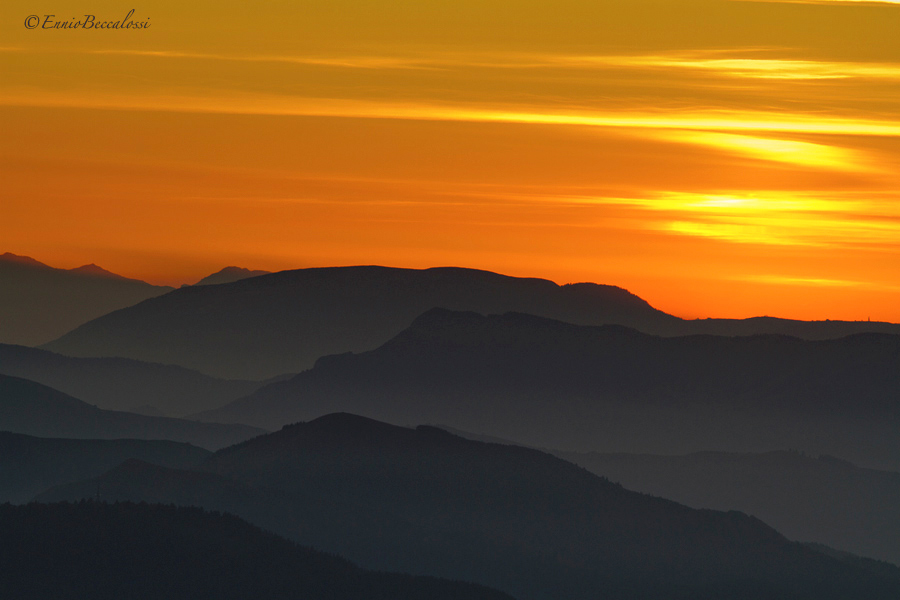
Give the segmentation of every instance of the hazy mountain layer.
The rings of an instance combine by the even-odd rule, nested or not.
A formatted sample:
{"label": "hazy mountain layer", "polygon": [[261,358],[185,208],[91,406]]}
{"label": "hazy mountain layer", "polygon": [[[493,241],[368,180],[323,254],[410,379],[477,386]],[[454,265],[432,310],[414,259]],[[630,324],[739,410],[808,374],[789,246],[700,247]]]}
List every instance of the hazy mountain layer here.
{"label": "hazy mountain layer", "polygon": [[18,507],[0,505],[0,597],[17,599],[102,600],[140,599],[145,600],[196,600],[200,598],[230,599],[337,600],[359,598],[378,600],[510,600],[507,595],[472,584],[365,571],[342,559],[304,548],[250,525],[234,516],[208,513],[196,508],[87,502],[78,504],[34,504]]}
{"label": "hazy mountain layer", "polygon": [[89,439],[150,439],[186,442],[208,449],[218,449],[263,433],[262,429],[241,425],[220,425],[170,418],[145,416],[131,413],[102,410],[56,390],[28,380],[0,375],[0,428],[10,432],[42,437]]}
{"label": "hazy mountain layer", "polygon": [[209,452],[189,444],[164,441],[142,440],[89,440],[42,438],[0,431],[0,503],[8,502],[19,503],[28,501],[37,494],[51,487],[100,475],[129,459],[139,459],[157,465],[175,468],[191,468],[199,465]]}
{"label": "hazy mountain layer", "polygon": [[203,463],[203,472],[174,471],[133,461],[97,479],[61,487],[39,497],[43,500],[86,497],[100,490],[107,498],[195,503],[210,508],[229,507],[239,515],[322,550],[339,553],[366,567],[476,581],[508,592],[522,600],[568,598],[652,599],[837,598],[892,598],[900,592],[898,572],[869,562],[844,563],[787,540],[763,523],[744,514],[693,510],[677,503],[632,492],[551,455],[530,449],[465,440],[434,427],[402,428],[341,413],[290,427],[217,452]]}
{"label": "hazy mountain layer", "polygon": [[603,452],[682,453],[713,449],[748,452],[787,448],[830,454],[870,467],[900,468],[900,404],[896,403],[900,382],[900,335],[862,334],[836,340],[808,341],[780,336],[660,338],[617,326],[585,327],[519,314],[488,317],[436,309],[423,315],[408,329],[373,352],[325,357],[311,370],[264,388],[223,408],[198,415],[202,420],[251,424],[269,429],[337,411],[348,411],[399,424],[419,422],[439,423],[476,433],[497,436],[533,446]]}
{"label": "hazy mountain layer", "polygon": [[862,322],[806,322],[769,319],[684,321],[657,310],[641,299],[618,287],[585,283],[560,286],[547,280],[515,278],[472,269],[444,268],[417,270],[367,266],[307,269],[280,272],[215,286],[192,286],[95,320],[46,345],[47,349],[73,356],[121,356],[153,362],[179,365],[222,378],[263,379],[308,368],[321,356],[351,351],[356,352],[372,349],[390,339],[425,311],[437,307],[482,313],[522,312],[583,325],[619,324],[658,335],[779,333],[812,339],[834,338],[864,331],[900,332],[899,325]]}
{"label": "hazy mountain layer", "polygon": [[104,409],[147,412],[153,406],[164,416],[181,416],[218,407],[247,394],[262,386],[261,382],[216,379],[182,367],[156,364],[121,358],[73,358],[34,348],[0,344],[0,374],[24,378],[41,383]]}
{"label": "hazy mountain layer", "polygon": [[373,349],[410,324],[421,313],[436,306],[483,312],[523,311],[569,321],[597,324],[610,322],[646,326],[660,326],[677,321],[620,288],[590,284],[559,286],[547,280],[513,278],[482,271],[452,268],[417,270],[376,267],[347,267],[287,271],[221,285],[185,287],[141,306],[107,315],[81,327],[46,346],[50,350],[73,356],[121,356],[154,362],[177,364],[216,376],[262,379],[311,367],[316,359],[326,354]]}
{"label": "hazy mountain layer", "polygon": [[30,258],[6,253],[0,256],[0,343],[35,345],[48,342],[84,323],[113,311],[136,304],[146,299],[164,294],[174,288],[152,285],[142,281],[121,277],[92,264],[69,270],[53,268]]}
{"label": "hazy mountain layer", "polygon": [[723,510],[739,510],[758,517],[792,539],[820,543],[857,554],[900,564],[900,473],[859,468],[848,462],[826,456],[815,458],[795,452],[780,451],[761,454],[742,454],[707,452],[678,456],[582,453],[562,453],[558,455],[636,491],[662,496],[693,507]]}

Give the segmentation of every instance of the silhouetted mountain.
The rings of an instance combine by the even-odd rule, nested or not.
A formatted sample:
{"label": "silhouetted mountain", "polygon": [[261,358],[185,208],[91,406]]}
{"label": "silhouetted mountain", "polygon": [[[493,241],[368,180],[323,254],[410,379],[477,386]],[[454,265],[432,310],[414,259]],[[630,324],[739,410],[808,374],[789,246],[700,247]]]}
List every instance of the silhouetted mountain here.
{"label": "silhouetted mountain", "polygon": [[250,270],[245,268],[233,266],[229,266],[200,280],[194,285],[198,286],[203,285],[216,285],[225,283],[229,283],[253,277],[270,274],[270,271],[258,270]]}
{"label": "silhouetted mountain", "polygon": [[5,253],[0,256],[0,342],[27,345],[38,345],[54,339],[80,325],[115,310],[130,306],[152,297],[171,291],[171,287],[155,286],[138,280],[123,278],[91,264],[69,270],[52,268],[31,258]]}
{"label": "silhouetted mountain", "polygon": [[402,428],[347,414],[338,414],[294,425],[220,451],[204,461],[203,473],[178,472],[133,461],[95,480],[61,487],[40,498],[78,497],[93,493],[99,483],[101,494],[138,498],[149,493],[154,501],[173,502],[167,494],[203,506],[232,502],[236,514],[252,520],[261,498],[272,497],[267,522],[289,537],[325,551],[339,553],[366,567],[474,581],[504,590],[523,600],[599,598],[622,599],[664,598],[673,600],[787,598],[795,599],[894,598],[900,591],[900,578],[837,560],[787,540],[760,521],[737,512],[696,511],[673,502],[628,491],[577,466],[537,450],[471,441],[432,427]]}
{"label": "silhouetted mountain", "polygon": [[735,336],[746,336],[763,334],[788,336],[809,340],[821,340],[836,339],[862,333],[877,333],[900,335],[900,324],[884,322],[827,320],[823,321],[805,321],[767,317],[755,317],[744,319],[705,319],[687,320],[674,332],[647,332],[661,334]]}
{"label": "silhouetted mountain", "polygon": [[86,440],[42,438],[0,431],[0,503],[7,502],[19,503],[28,501],[38,493],[54,486],[98,476],[129,459],[140,459],[154,464],[177,468],[190,468],[198,466],[210,453],[200,448],[184,443],[149,440]]}
{"label": "silhouetted mountain", "polygon": [[450,268],[418,270],[377,267],[345,267],[287,271],[215,286],[192,286],[90,322],[44,347],[70,356],[120,356],[168,364],[177,364],[216,376],[260,379],[310,368],[321,355],[376,348],[408,325],[420,314],[434,306],[491,313],[518,310],[574,322],[596,323],[625,323],[637,326],[664,326],[679,320],[650,307],[646,302],[619,288],[589,284],[559,286],[547,280],[514,278],[477,270]]}
{"label": "silhouetted mountain", "polygon": [[179,416],[219,407],[233,400],[250,393],[261,386],[261,382],[216,379],[181,367],[117,358],[73,358],[34,348],[0,344],[0,374],[24,378],[41,383],[104,409],[132,411],[141,406],[144,413],[152,406],[164,415]]}
{"label": "silhouetted mountain", "polygon": [[484,271],[458,268],[438,268],[418,270],[365,266],[286,271],[215,286],[188,286],[167,295],[92,321],[44,347],[71,356],[119,356],[188,367],[214,376],[259,379],[310,368],[320,356],[350,351],[359,352],[378,347],[411,323],[420,314],[434,307],[482,313],[522,312],[583,325],[619,324],[657,335],[739,332],[743,334],[788,332],[802,338],[833,338],[862,331],[900,332],[900,325],[863,322],[803,322],[764,318],[742,321],[682,320],[655,309],[638,297],[618,287],[585,283],[560,286],[547,280],[509,277]]}
{"label": "silhouetted mountain", "polygon": [[900,473],[863,469],[847,462],[826,456],[815,458],[798,453],[781,451],[761,454],[743,454],[707,452],[678,456],[582,453],[556,453],[562,457],[633,490],[665,497],[692,507],[742,511],[761,519],[792,539],[819,543],[856,554],[900,563]]}
{"label": "silhouetted mountain", "polygon": [[139,281],[141,280],[130,279],[107,270],[93,263],[67,270],[67,272],[98,277],[102,277],[124,281]]}
{"label": "silhouetted mountain", "polygon": [[429,422],[514,440],[531,446],[589,451],[671,454],[715,449],[755,453],[776,448],[794,448],[817,454],[830,454],[876,468],[900,468],[900,404],[896,403],[900,382],[900,336],[863,334],[837,340],[807,341],[780,336],[660,338],[617,326],[584,327],[521,314],[486,317],[437,309],[425,313],[408,329],[373,352],[323,357],[312,369],[289,380],[267,386],[220,409],[197,415],[200,420],[251,424],[269,429],[337,411],[347,411],[394,423]]}
{"label": "silhouetted mountain", "polygon": [[186,442],[208,449],[218,449],[263,433],[262,429],[241,425],[220,425],[170,418],[145,416],[131,413],[102,410],[46,386],[24,379],[0,375],[0,427],[7,431],[35,436],[86,439],[144,439]]}
{"label": "silhouetted mountain", "polygon": [[168,506],[86,502],[77,504],[34,504],[18,507],[0,504],[0,597],[21,600],[69,599],[116,600],[127,599],[160,600],[212,598],[225,599],[339,600],[355,598],[378,600],[511,600],[506,595],[473,584],[365,571],[340,558],[323,554],[262,531],[233,516],[208,513],[196,508],[179,508]]}

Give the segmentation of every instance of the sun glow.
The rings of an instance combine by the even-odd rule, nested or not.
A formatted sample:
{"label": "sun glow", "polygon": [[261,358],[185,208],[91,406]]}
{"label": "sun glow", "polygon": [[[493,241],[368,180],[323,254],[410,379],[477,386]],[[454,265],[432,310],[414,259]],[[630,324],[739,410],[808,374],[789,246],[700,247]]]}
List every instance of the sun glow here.
{"label": "sun glow", "polygon": [[[23,0],[9,0],[1,10],[12,25],[0,49],[0,236],[9,251],[72,266],[94,262],[127,275],[169,283],[192,282],[227,263],[273,270],[302,266],[372,262],[419,267],[456,264],[565,281],[597,281],[625,286],[663,308],[688,314],[838,316],[829,302],[838,302],[849,318],[863,301],[873,317],[900,321],[900,258],[900,42],[895,25],[897,3],[823,2],[833,6],[705,0],[527,2],[351,2],[282,3],[275,21],[267,10],[227,2],[213,30],[206,7],[162,0],[146,11],[155,26],[133,37],[25,30],[20,19],[38,9]],[[68,0],[53,8],[59,14],[86,9]],[[760,273],[789,279],[781,282],[747,279]]]}

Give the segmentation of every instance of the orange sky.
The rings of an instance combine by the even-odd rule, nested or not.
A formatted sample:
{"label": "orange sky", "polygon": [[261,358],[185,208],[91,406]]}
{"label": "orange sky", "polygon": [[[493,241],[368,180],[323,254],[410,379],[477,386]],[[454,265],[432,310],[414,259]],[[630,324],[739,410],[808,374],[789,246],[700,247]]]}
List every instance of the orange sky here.
{"label": "orange sky", "polygon": [[272,1],[263,8],[236,1],[196,2],[155,1],[136,9],[132,19],[152,26],[138,30],[27,29],[26,17],[76,22],[89,7],[97,22],[122,19],[132,7],[113,2],[12,2],[0,6],[0,248],[62,267],[94,262],[122,274],[170,284],[191,282],[228,264],[273,270],[310,266],[370,264],[417,267],[459,265],[569,282],[594,281],[624,286],[659,308],[684,317],[744,317],[764,314],[805,319],[864,319],[900,321],[900,7],[897,2],[765,2],[718,0],[408,0]]}

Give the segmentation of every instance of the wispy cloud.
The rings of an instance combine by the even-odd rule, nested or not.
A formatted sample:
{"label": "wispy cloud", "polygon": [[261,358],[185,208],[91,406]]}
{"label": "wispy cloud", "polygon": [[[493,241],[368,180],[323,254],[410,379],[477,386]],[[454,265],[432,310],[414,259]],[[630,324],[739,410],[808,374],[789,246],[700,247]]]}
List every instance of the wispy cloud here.
{"label": "wispy cloud", "polygon": [[843,288],[866,287],[872,287],[872,284],[866,282],[849,280],[823,278],[775,275],[749,275],[732,278],[739,281],[747,281],[758,283],[777,285],[786,285],[804,287],[812,286],[815,287],[834,287]]}
{"label": "wispy cloud", "polygon": [[548,110],[543,107],[517,106],[499,106],[358,100],[339,98],[314,98],[257,94],[221,95],[214,92],[201,94],[184,93],[161,95],[143,95],[64,92],[46,92],[21,88],[0,91],[0,105],[46,106],[211,113],[308,116],[481,122],[617,128],[751,133],[755,132],[805,134],[882,136],[900,136],[900,120],[844,117],[814,114],[771,112],[756,110],[701,110],[637,112],[590,110]]}
{"label": "wispy cloud", "polygon": [[163,50],[155,51],[117,49],[106,49],[104,50],[82,50],[84,54],[167,58],[174,59],[184,58],[189,59],[242,62],[277,63],[359,69],[419,69],[434,68],[435,61],[422,58],[395,57],[389,56],[300,56],[278,55],[245,55],[206,53]]}
{"label": "wispy cloud", "polygon": [[878,170],[862,152],[831,145],[803,141],[789,140],[707,131],[684,131],[662,130],[648,135],[660,139],[710,147],[743,156],[805,167],[820,168],[832,170],[864,172]]}
{"label": "wispy cloud", "polygon": [[657,231],[743,244],[779,246],[834,247],[879,247],[896,251],[900,243],[900,209],[896,202],[897,198],[875,200],[854,195],[822,195],[774,191],[758,194],[736,193],[730,194],[666,193],[630,198],[580,198],[581,202],[635,207],[654,215],[646,221],[646,228]]}
{"label": "wispy cloud", "polygon": [[[474,68],[504,70],[560,70],[637,69],[698,71],[733,78],[788,80],[846,79],[855,78],[900,80],[900,65],[894,63],[809,60],[750,56],[771,53],[776,49],[766,48],[738,48],[697,52],[678,51],[660,54],[642,54],[574,55],[549,53],[495,52],[411,51],[401,55],[283,55],[216,53],[176,50],[92,49],[72,50],[28,49],[17,47],[0,47],[0,52],[60,53],[192,60],[263,63],[279,63],[347,69],[378,69],[421,70]],[[778,49],[789,53],[791,49]]]}
{"label": "wispy cloud", "polygon": [[857,78],[900,80],[900,65],[889,63],[820,61],[773,58],[712,57],[707,55],[675,54],[664,55],[559,57],[556,61],[576,65],[608,65],[625,67],[679,69],[704,71],[728,77],[758,79],[793,80],[842,79]]}

